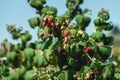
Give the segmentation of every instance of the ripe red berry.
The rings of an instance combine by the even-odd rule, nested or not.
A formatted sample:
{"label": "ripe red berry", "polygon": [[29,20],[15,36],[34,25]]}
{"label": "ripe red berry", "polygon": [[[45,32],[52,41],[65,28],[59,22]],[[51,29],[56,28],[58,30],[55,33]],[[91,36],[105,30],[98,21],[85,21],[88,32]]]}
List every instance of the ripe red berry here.
{"label": "ripe red berry", "polygon": [[69,31],[67,30],[64,31],[64,36],[68,37],[67,36],[69,35]]}
{"label": "ripe red berry", "polygon": [[69,38],[65,37],[63,44],[64,45],[68,43],[68,39]]}
{"label": "ripe red berry", "polygon": [[57,29],[59,26],[58,22],[57,24],[56,22],[54,25],[54,29],[55,27]]}
{"label": "ripe red berry", "polygon": [[64,40],[63,45],[67,44],[67,42],[68,41]]}
{"label": "ripe red berry", "polygon": [[51,27],[51,23],[47,23],[47,26],[50,27]]}
{"label": "ripe red berry", "polygon": [[87,64],[91,64],[91,61],[89,60],[88,59]]}
{"label": "ripe red berry", "polygon": [[52,23],[52,19],[50,18],[47,19],[47,24],[51,24]]}
{"label": "ripe red berry", "polygon": [[67,44],[67,41],[64,41],[63,43],[64,45]]}
{"label": "ripe red berry", "polygon": [[86,53],[90,52],[89,51],[89,48],[84,48],[83,52]]}

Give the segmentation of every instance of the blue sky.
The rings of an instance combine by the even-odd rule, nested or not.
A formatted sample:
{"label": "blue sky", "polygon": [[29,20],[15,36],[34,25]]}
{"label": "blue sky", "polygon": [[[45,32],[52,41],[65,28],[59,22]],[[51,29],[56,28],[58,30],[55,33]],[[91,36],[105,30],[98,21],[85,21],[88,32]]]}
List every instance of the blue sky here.
{"label": "blue sky", "polygon": [[[14,24],[18,27],[23,27],[23,29],[31,31],[29,32],[36,35],[34,37],[33,35],[33,40],[37,40],[36,29],[32,29],[29,27],[28,20],[29,18],[37,16],[35,12],[36,10],[34,8],[30,7],[28,3],[27,4],[27,0],[1,0],[0,5],[0,43],[3,39],[7,38],[10,42],[16,42],[11,39],[11,35],[7,32],[6,28],[6,24]],[[90,16],[92,19],[92,20],[97,17],[97,12],[102,8],[108,9],[110,13],[110,22],[111,20],[114,24],[119,25],[120,25],[120,19],[119,21],[120,15],[120,9],[119,11],[120,0],[84,0],[84,3],[80,6],[83,8],[88,8],[92,10],[92,15]],[[58,11],[58,15],[62,14],[67,10],[65,6],[65,1],[67,0],[47,0],[47,3],[48,5],[57,7]],[[88,34],[93,32],[93,22],[91,22],[91,23],[87,29]]]}

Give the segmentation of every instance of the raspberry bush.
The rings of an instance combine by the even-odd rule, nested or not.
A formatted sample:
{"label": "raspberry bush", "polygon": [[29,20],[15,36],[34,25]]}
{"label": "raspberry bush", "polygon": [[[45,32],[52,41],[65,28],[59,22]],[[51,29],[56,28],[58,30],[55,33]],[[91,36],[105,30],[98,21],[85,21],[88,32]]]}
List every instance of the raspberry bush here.
{"label": "raspberry bush", "polygon": [[[108,10],[104,9],[101,9],[98,13],[97,18],[93,20],[95,27],[95,32],[93,32],[90,36],[86,31],[86,27],[90,24],[91,20],[90,16],[86,15],[88,12],[92,11],[86,8],[82,10],[80,6],[84,1],[85,0],[66,0],[66,6],[68,9],[65,13],[61,15],[57,15],[57,11],[56,7],[46,5],[46,0],[28,0],[28,4],[29,3],[31,7],[35,8],[37,12],[40,16],[31,18],[28,21],[31,28],[33,29],[37,27],[37,31],[38,41],[33,42],[29,42],[32,38],[32,36],[35,36],[30,34],[29,31],[23,31],[22,28],[17,28],[13,25],[7,25],[7,29],[10,34],[12,35],[12,39],[16,40],[20,39],[21,41],[19,43],[15,44],[11,43],[6,39],[1,42],[0,47],[1,47],[0,54],[0,79],[5,80],[116,80],[120,78],[120,76],[119,72],[115,70],[115,66],[112,61],[111,59],[112,55],[112,48],[113,42],[114,40],[112,36],[108,36],[102,31],[107,31],[112,30],[113,26],[112,22],[109,21],[110,16]],[[75,23],[72,23],[73,20],[75,20]]]}

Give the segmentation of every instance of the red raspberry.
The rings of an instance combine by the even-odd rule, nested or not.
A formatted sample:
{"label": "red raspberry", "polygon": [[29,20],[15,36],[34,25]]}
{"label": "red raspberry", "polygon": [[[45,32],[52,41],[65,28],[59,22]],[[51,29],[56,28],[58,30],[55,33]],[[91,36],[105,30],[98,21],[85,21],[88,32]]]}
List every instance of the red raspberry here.
{"label": "red raspberry", "polygon": [[67,44],[67,42],[68,41],[64,40],[63,45]]}
{"label": "red raspberry", "polygon": [[55,23],[54,26],[56,29],[60,26],[59,25],[58,23]]}
{"label": "red raspberry", "polygon": [[91,61],[89,60],[88,59],[87,64],[91,64]]}
{"label": "red raspberry", "polygon": [[47,19],[47,24],[51,24],[52,23],[52,19],[50,18]]}
{"label": "red raspberry", "polygon": [[68,37],[67,36],[69,35],[69,31],[67,30],[64,31],[64,36]]}
{"label": "red raspberry", "polygon": [[50,27],[51,27],[51,23],[47,23],[47,26]]}
{"label": "red raspberry", "polygon": [[84,48],[83,52],[86,53],[90,52],[89,51],[89,48]]}

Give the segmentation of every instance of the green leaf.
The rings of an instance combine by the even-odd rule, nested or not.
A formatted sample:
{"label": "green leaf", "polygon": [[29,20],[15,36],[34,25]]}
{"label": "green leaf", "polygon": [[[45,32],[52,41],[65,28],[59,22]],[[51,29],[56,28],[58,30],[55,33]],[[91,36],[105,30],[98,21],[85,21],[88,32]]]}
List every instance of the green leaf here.
{"label": "green leaf", "polygon": [[15,51],[23,50],[25,48],[25,44],[23,43],[19,43],[15,45],[14,48]]}
{"label": "green leaf", "polygon": [[32,34],[31,36],[27,30],[26,32],[21,34],[21,40],[24,44],[25,43],[30,40],[31,40],[32,36]]}
{"label": "green leaf", "polygon": [[57,13],[57,9],[54,7],[47,6],[42,9],[42,14],[49,15],[57,16],[56,15]]}
{"label": "green leaf", "polygon": [[79,41],[78,44],[85,47],[86,45],[87,47],[87,43],[84,41]]}
{"label": "green leaf", "polygon": [[72,20],[70,11],[66,11],[65,14],[64,14],[61,16],[69,22]]}
{"label": "green leaf", "polygon": [[0,75],[6,76],[10,73],[9,72],[8,66],[4,65],[0,65]]}
{"label": "green leaf", "polygon": [[27,42],[28,38],[26,35],[22,35],[21,38],[22,43],[23,42]]}
{"label": "green leaf", "polygon": [[84,27],[88,26],[91,20],[91,18],[87,16],[84,16],[84,21],[83,19],[84,22],[83,27]]}
{"label": "green leaf", "polygon": [[35,72],[34,70],[29,70],[25,73],[24,78],[26,80],[33,80],[33,76]]}
{"label": "green leaf", "polygon": [[109,67],[105,67],[103,75],[103,78],[107,79],[107,78],[111,79],[112,77],[112,69]]}
{"label": "green leaf", "polygon": [[43,32],[43,29],[42,28],[38,28],[37,33],[38,38],[39,37],[41,32]]}
{"label": "green leaf", "polygon": [[49,7],[44,7],[41,12],[43,14],[47,14],[47,12],[49,9]]}
{"label": "green leaf", "polygon": [[110,37],[105,37],[103,40],[104,45],[113,45],[114,39],[111,35]]}
{"label": "green leaf", "polygon": [[57,9],[54,7],[49,7],[49,13],[47,14],[54,15],[54,17],[57,13]]}
{"label": "green leaf", "polygon": [[94,21],[95,26],[100,26],[104,24],[104,23],[100,18],[96,18]]}
{"label": "green leaf", "polygon": [[17,53],[13,51],[8,53],[7,52],[7,56],[6,54],[8,61],[14,61],[17,56]]}
{"label": "green leaf", "polygon": [[24,54],[26,58],[32,58],[35,54],[35,53],[34,49],[30,48],[25,48],[24,50]]}
{"label": "green leaf", "polygon": [[112,49],[109,47],[102,46],[100,47],[99,48],[99,54],[102,60],[103,59],[104,60],[108,59],[108,58],[111,54]]}
{"label": "green leaf", "polygon": [[77,23],[78,24],[83,25],[84,21],[83,22],[84,16],[82,15],[76,15],[75,19]]}
{"label": "green leaf", "polygon": [[49,34],[49,32],[50,28],[48,27],[44,27],[44,29],[43,29],[45,34]]}
{"label": "green leaf", "polygon": [[24,76],[24,75],[27,70],[23,65],[19,70],[19,76],[22,76],[20,77]]}
{"label": "green leaf", "polygon": [[113,29],[113,24],[111,23],[105,23],[103,27],[103,29],[107,31],[108,29],[108,31]]}
{"label": "green leaf", "polygon": [[66,6],[70,11],[75,9],[77,7],[75,6],[76,2],[74,1],[68,1],[66,4]]}
{"label": "green leaf", "polygon": [[6,55],[6,51],[4,50],[0,50],[0,57],[4,57]]}
{"label": "green leaf", "polygon": [[75,19],[78,25],[80,25],[80,28],[84,30],[85,30],[85,26],[86,28],[89,24],[91,20],[91,18],[87,16],[84,16],[79,14],[79,15],[76,16]]}
{"label": "green leaf", "polygon": [[70,30],[69,30],[71,35],[76,36],[77,32],[77,30],[76,29],[72,29]]}
{"label": "green leaf", "polygon": [[89,40],[87,43],[87,46],[91,47],[95,47],[96,46],[94,41],[93,40]]}
{"label": "green leaf", "polygon": [[41,7],[42,7],[45,2],[44,0],[44,2],[40,0],[28,0],[28,2],[33,8],[37,8],[37,9]]}
{"label": "green leaf", "polygon": [[82,4],[84,1],[85,0],[75,0],[77,4]]}
{"label": "green leaf", "polygon": [[56,16],[55,19],[57,23],[61,25],[64,21],[64,18],[61,16]]}
{"label": "green leaf", "polygon": [[12,35],[12,38],[17,40],[20,36],[20,33],[16,33]]}
{"label": "green leaf", "polygon": [[84,13],[88,13],[89,11],[88,7],[87,9],[86,7],[83,11]]}
{"label": "green leaf", "polygon": [[52,43],[49,47],[49,49],[55,49],[59,44],[58,38],[55,38],[52,42]]}
{"label": "green leaf", "polygon": [[44,44],[42,44],[40,49],[43,51],[48,48],[52,41],[52,38],[48,38],[48,40],[47,38],[45,42],[42,43]]}
{"label": "green leaf", "polygon": [[34,18],[30,18],[28,21],[31,28],[34,28],[39,25],[40,21],[38,17],[32,17]]}
{"label": "green leaf", "polygon": [[101,67],[110,66],[108,67],[112,66],[112,62],[108,62],[96,61],[95,65],[100,66],[98,67],[103,66]]}
{"label": "green leaf", "polygon": [[3,77],[3,80],[11,80],[9,76],[7,77]]}
{"label": "green leaf", "polygon": [[37,53],[33,58],[33,64],[38,67],[44,66],[48,64],[48,63],[44,55],[44,53],[40,52],[41,53]]}
{"label": "green leaf", "polygon": [[88,36],[87,32],[83,31],[82,38],[82,39],[87,40],[89,39],[89,34]]}
{"label": "green leaf", "polygon": [[18,71],[13,71],[15,72],[10,73],[10,79],[13,80],[18,80],[19,79],[19,75]]}
{"label": "green leaf", "polygon": [[53,52],[53,50],[49,49],[47,49],[43,52],[45,52],[45,56],[48,62],[49,60],[50,62],[50,57],[52,56]]}
{"label": "green leaf", "polygon": [[120,79],[120,73],[115,73],[114,76],[116,79]]}
{"label": "green leaf", "polygon": [[104,39],[105,35],[104,33],[97,31],[98,32],[94,32],[91,36],[95,41],[102,41],[100,40]]}
{"label": "green leaf", "polygon": [[108,47],[103,46],[99,47],[99,52],[102,54],[110,55],[111,53],[111,48],[109,47]]}
{"label": "green leaf", "polygon": [[62,71],[57,78],[57,80],[69,80],[68,77],[68,71]]}
{"label": "green leaf", "polygon": [[41,0],[41,2],[45,4],[46,2],[46,0]]}

